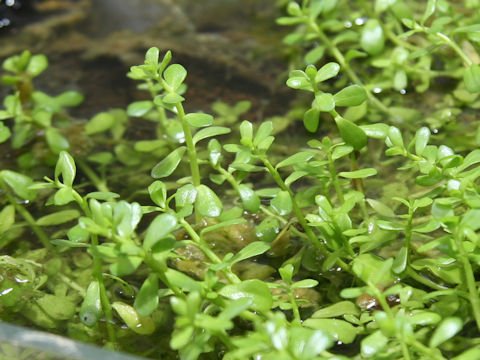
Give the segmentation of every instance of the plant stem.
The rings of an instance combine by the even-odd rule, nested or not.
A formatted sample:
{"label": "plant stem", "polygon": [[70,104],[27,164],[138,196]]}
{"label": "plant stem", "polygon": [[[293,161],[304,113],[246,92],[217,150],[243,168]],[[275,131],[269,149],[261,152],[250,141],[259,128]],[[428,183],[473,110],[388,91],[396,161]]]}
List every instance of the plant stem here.
{"label": "plant stem", "polygon": [[289,187],[287,187],[277,170],[273,167],[269,160],[265,157],[262,157],[261,159],[276,183],[282,190],[287,192],[291,198],[292,206],[294,213],[308,238],[313,245],[317,248],[325,255],[328,254],[324,244],[319,240],[312,230],[308,225],[303,213],[296,202],[295,197],[293,193]]}
{"label": "plant stem", "polygon": [[472,60],[468,57],[458,45],[446,35],[440,32],[438,32],[434,34],[438,37],[461,57],[464,62],[466,67],[468,67],[472,65],[473,64]]}
{"label": "plant stem", "polygon": [[[186,116],[184,109],[180,102],[174,105],[177,109],[178,117],[180,118],[185,137],[185,141],[187,146],[187,150],[188,154],[192,179],[192,184],[197,188],[201,183],[198,160],[195,146],[193,142],[193,138],[190,126],[186,120],[185,116]],[[199,223],[201,219],[201,215],[195,210],[195,217],[196,223]]]}
{"label": "plant stem", "polygon": [[463,267],[464,274],[468,289],[470,302],[477,327],[480,331],[480,299],[478,289],[476,285],[473,269],[469,260],[465,249],[463,245],[463,241],[461,231],[462,230],[456,229],[454,236],[455,242],[459,251],[459,258],[458,260],[462,263]]}
{"label": "plant stem", "polygon": [[110,192],[109,188],[108,187],[105,182],[97,176],[97,175],[85,161],[81,159],[77,159],[76,161],[79,166],[86,175],[97,189],[98,191],[103,192]]}
{"label": "plant stem", "polygon": [[344,195],[340,185],[339,181],[335,167],[334,162],[331,151],[327,151],[328,160],[329,164],[329,169],[332,182],[333,185],[335,189],[340,204],[344,204]]}

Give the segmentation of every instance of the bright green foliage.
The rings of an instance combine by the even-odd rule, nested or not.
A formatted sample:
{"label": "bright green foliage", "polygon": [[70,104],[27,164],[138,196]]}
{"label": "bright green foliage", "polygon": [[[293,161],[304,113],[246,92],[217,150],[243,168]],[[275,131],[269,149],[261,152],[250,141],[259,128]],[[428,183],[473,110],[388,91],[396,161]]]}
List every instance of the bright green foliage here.
{"label": "bright green foliage", "polygon": [[[147,50],[143,64],[132,66],[127,76],[141,82],[139,88],[148,92],[152,98],[131,103],[127,108],[102,111],[81,124],[72,121],[64,108],[79,105],[84,97],[73,90],[54,96],[35,90],[32,80],[48,67],[47,57],[26,52],[4,60],[2,83],[13,88],[0,109],[0,141],[19,154],[16,164],[0,170],[0,305],[2,320],[19,322],[145,355],[153,358],[162,356],[165,349],[140,347],[163,342],[181,359],[195,360],[200,358],[309,360],[314,359],[475,359],[479,358],[480,300],[478,288],[480,194],[479,190],[480,162],[478,115],[480,87],[478,1],[376,1],[308,0],[277,2],[285,5],[285,14],[277,23],[294,27],[284,42],[293,49],[286,86],[304,93],[290,113],[251,122],[250,101],[212,104],[212,111],[186,113],[188,70],[155,47]],[[285,126],[278,119],[301,119],[310,136],[297,149],[289,142],[283,146]],[[146,138],[133,141],[125,133],[133,118],[146,119],[153,127]]]}

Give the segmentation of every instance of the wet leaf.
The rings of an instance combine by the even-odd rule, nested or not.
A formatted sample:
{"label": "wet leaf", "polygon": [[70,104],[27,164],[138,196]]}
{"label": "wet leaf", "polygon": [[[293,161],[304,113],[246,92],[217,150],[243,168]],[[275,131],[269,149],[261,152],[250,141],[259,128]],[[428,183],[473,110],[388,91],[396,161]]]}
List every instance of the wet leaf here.
{"label": "wet leaf", "polygon": [[243,281],[237,284],[230,284],[226,285],[219,291],[219,295],[223,296],[230,299],[235,300],[246,298],[252,300],[251,309],[258,311],[265,312],[270,310],[273,304],[273,299],[270,291],[265,282],[255,279]]}
{"label": "wet leaf", "polygon": [[328,318],[339,317],[345,315],[352,315],[359,316],[360,312],[359,308],[351,301],[341,301],[331,305],[323,308],[314,312],[311,318]]}
{"label": "wet leaf", "polygon": [[199,130],[193,137],[193,143],[196,144],[200,141],[204,139],[212,137],[230,133],[231,131],[229,128],[225,127],[216,126],[212,126],[207,128]]}
{"label": "wet leaf", "polygon": [[311,151],[302,151],[288,157],[280,162],[276,165],[276,169],[287,166],[296,165],[300,163],[304,163],[308,161],[314,157],[315,153]]}
{"label": "wet leaf", "polygon": [[333,95],[329,93],[323,93],[317,96],[316,95],[314,102],[313,101],[313,106],[320,111],[324,112],[328,112],[333,110],[335,107],[335,101]]}
{"label": "wet leaf", "polygon": [[379,329],[362,340],[361,345],[361,352],[362,356],[367,358],[373,356],[383,349],[388,343],[388,339]]}
{"label": "wet leaf", "polygon": [[27,176],[13,171],[7,170],[2,170],[0,173],[1,177],[14,193],[21,198],[25,200],[34,200],[37,194],[37,191],[28,187],[33,184],[33,180],[32,180]]}
{"label": "wet leaf", "polygon": [[429,343],[429,347],[434,348],[438,347],[440,345],[457,334],[463,327],[463,322],[460,318],[456,317],[447,317],[438,325],[430,339]]}
{"label": "wet leaf", "polygon": [[178,64],[172,64],[166,68],[163,74],[163,76],[168,85],[171,87],[173,91],[177,90],[181,84],[182,84],[185,79],[187,75],[187,72],[183,66]]}
{"label": "wet leaf", "polygon": [[80,309],[79,314],[80,319],[86,326],[91,327],[95,325],[98,321],[102,314],[102,311],[100,295],[100,286],[98,281],[95,280],[90,283],[88,287],[83,301]]}
{"label": "wet leaf", "polygon": [[55,169],[55,181],[60,183],[60,176],[62,176],[62,183],[68,187],[72,187],[75,178],[76,172],[76,166],[73,157],[65,151],[61,151],[58,158]]}
{"label": "wet leaf", "polygon": [[146,101],[137,101],[130,104],[127,108],[127,113],[129,116],[136,117],[141,117],[150,111],[154,107],[154,103],[153,102],[149,100],[144,100]]}
{"label": "wet leaf", "polygon": [[311,108],[304,113],[303,119],[303,123],[306,129],[310,132],[315,132],[318,130],[319,122],[319,117],[320,113],[319,109]]}
{"label": "wet leaf", "polygon": [[173,151],[161,161],[156,165],[154,167],[151,172],[151,176],[154,178],[163,178],[168,176],[172,174],[178,166],[186,150],[186,147],[182,146]]}
{"label": "wet leaf", "polygon": [[80,211],[72,209],[70,210],[65,210],[56,212],[52,214],[46,215],[37,219],[36,223],[40,226],[46,226],[59,225],[71,221],[80,217]]}
{"label": "wet leaf", "polygon": [[214,119],[211,115],[203,113],[190,113],[185,115],[185,119],[188,123],[190,125],[193,127],[205,127],[213,124]]}
{"label": "wet leaf", "polygon": [[138,314],[142,317],[146,317],[150,315],[157,307],[159,302],[159,294],[158,296],[159,282],[158,275],[152,272],[147,278],[142,285],[135,299],[134,307]]}
{"label": "wet leaf", "polygon": [[335,106],[357,106],[361,104],[366,100],[367,96],[366,92],[361,86],[357,85],[351,85],[336,93],[333,97],[335,102]]}
{"label": "wet leaf", "polygon": [[29,73],[34,76],[37,76],[45,70],[48,66],[48,60],[46,56],[42,54],[38,54],[31,56],[30,60],[25,71]]}
{"label": "wet leaf", "polygon": [[178,222],[176,217],[173,215],[165,213],[157,216],[152,222],[148,228],[143,244],[144,249],[149,250],[159,241],[164,238],[172,232],[176,227]]}
{"label": "wet leaf", "polygon": [[253,189],[243,184],[240,184],[238,187],[239,194],[242,201],[243,206],[245,210],[251,213],[256,213],[259,211],[260,203],[260,199]]}
{"label": "wet leaf", "polygon": [[202,216],[213,217],[217,217],[221,214],[223,207],[222,203],[218,197],[210,188],[205,185],[199,185],[197,188],[197,197],[195,203],[195,208]]}
{"label": "wet leaf", "polygon": [[315,77],[315,82],[318,83],[322,82],[326,80],[334,77],[338,75],[340,69],[340,65],[337,63],[333,62],[329,62],[321,67],[317,72],[316,76]]}
{"label": "wet leaf", "polygon": [[377,174],[377,170],[373,168],[364,168],[366,169],[362,169],[348,172],[340,172],[338,175],[345,178],[353,179],[360,178],[364,178],[376,175]]}
{"label": "wet leaf", "polygon": [[347,145],[352,146],[355,150],[359,150],[366,146],[367,142],[367,137],[364,131],[360,127],[353,123],[341,117],[336,117],[335,121],[337,125],[341,136]]}
{"label": "wet leaf", "polygon": [[337,341],[341,341],[342,343],[347,344],[352,343],[356,337],[357,332],[354,326],[347,322],[342,320],[334,319],[319,319],[309,318],[303,322],[303,325],[309,328],[323,331],[329,335]]}
{"label": "wet leaf", "polygon": [[292,201],[290,195],[287,191],[281,191],[271,200],[270,204],[273,209],[281,216],[287,215],[287,214],[291,213],[292,209]]}
{"label": "wet leaf", "polygon": [[384,48],[385,38],[381,25],[377,19],[370,19],[364,26],[362,32],[360,43],[362,49],[366,51],[369,55],[376,55],[382,52]]}
{"label": "wet leaf", "polygon": [[140,317],[133,307],[129,305],[122,302],[115,302],[111,304],[111,305],[128,327],[130,329],[136,333],[143,335],[149,335],[155,331],[155,325],[152,319],[148,317]]}
{"label": "wet leaf", "polygon": [[236,254],[234,256],[230,261],[231,265],[241,261],[260,255],[264,253],[268,250],[270,249],[270,244],[265,242],[260,241],[256,241],[249,244],[243,248]]}

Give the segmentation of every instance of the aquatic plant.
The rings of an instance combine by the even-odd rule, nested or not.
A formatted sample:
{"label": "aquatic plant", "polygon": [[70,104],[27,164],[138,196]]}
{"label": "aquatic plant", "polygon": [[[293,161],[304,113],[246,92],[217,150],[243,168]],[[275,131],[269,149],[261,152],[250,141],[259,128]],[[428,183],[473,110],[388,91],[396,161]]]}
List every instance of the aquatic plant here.
{"label": "aquatic plant", "polygon": [[[128,77],[141,82],[139,88],[148,91],[152,99],[133,102],[126,110],[114,109],[95,115],[83,125],[83,133],[73,135],[68,129],[77,125],[62,108],[79,104],[83,96],[71,91],[53,97],[35,90],[31,80],[49,65],[45,57],[26,52],[5,60],[3,83],[14,87],[0,111],[0,140],[21,154],[13,167],[0,171],[0,249],[8,252],[0,257],[0,310],[5,321],[35,326],[116,349],[151,357],[254,359],[475,359],[479,358],[480,300],[476,278],[479,260],[478,237],[480,157],[478,123],[472,110],[478,108],[480,88],[478,1],[471,0],[461,4],[431,0],[421,5],[404,1],[367,1],[308,0],[286,3],[286,14],[277,23],[296,27],[284,40],[291,48],[291,67],[286,86],[310,94],[301,105],[301,119],[310,139],[283,158],[274,152],[279,135],[268,118],[257,124],[239,118],[251,104],[214,104],[217,120],[211,114],[185,112],[187,70],[154,46],[146,52],[144,64],[131,67]],[[128,117],[149,119],[155,126],[155,138],[131,141],[126,135]],[[138,178],[134,191],[115,190],[115,177],[131,173]],[[420,103],[417,98],[427,99],[435,93],[436,103]],[[447,77],[447,90],[437,87]],[[148,178],[146,188],[137,187]]]}

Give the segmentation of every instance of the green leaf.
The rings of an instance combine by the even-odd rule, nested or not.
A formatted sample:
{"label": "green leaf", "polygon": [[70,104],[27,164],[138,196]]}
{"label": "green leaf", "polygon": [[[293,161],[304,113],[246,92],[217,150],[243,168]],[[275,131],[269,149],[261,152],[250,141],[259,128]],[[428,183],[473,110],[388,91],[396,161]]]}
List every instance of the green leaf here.
{"label": "green leaf", "polygon": [[307,130],[307,131],[312,132],[312,133],[317,131],[319,124],[319,118],[320,112],[319,110],[315,108],[311,108],[304,113],[303,120],[304,125]]}
{"label": "green leaf", "polygon": [[83,102],[84,98],[84,96],[80,93],[76,91],[67,91],[58,95],[54,98],[56,103],[62,107],[71,107],[76,106]]}
{"label": "green leaf", "polygon": [[74,194],[74,190],[70,187],[64,187],[62,188],[61,188],[55,193],[54,198],[54,204],[59,206],[67,204],[75,200]]}
{"label": "green leaf", "polygon": [[256,241],[249,244],[243,248],[236,254],[230,259],[230,263],[232,264],[260,255],[264,253],[270,249],[270,244],[265,242],[260,241]]}
{"label": "green leaf", "polygon": [[163,103],[168,104],[175,104],[183,102],[185,99],[185,98],[178,94],[174,93],[169,93],[162,97],[162,99]]}
{"label": "green leaf", "polygon": [[464,70],[463,76],[465,87],[470,93],[473,93],[480,92],[480,65],[475,64],[471,64],[468,68]]}
{"label": "green leaf", "polygon": [[308,161],[315,156],[315,153],[311,151],[302,151],[290,156],[278,163],[275,168],[278,169],[282,167],[294,165],[296,165],[300,163],[304,163]]}
{"label": "green leaf", "polygon": [[178,166],[186,150],[186,146],[181,146],[173,151],[166,157],[156,165],[154,167],[151,172],[151,176],[154,178],[163,178],[168,176],[172,174]]}
{"label": "green leaf", "polygon": [[360,42],[360,46],[370,55],[376,55],[382,52],[384,48],[385,38],[381,25],[377,19],[369,19],[363,28]]}
{"label": "green leaf", "polygon": [[175,204],[177,209],[179,209],[187,205],[194,205],[197,194],[197,191],[193,185],[194,184],[187,184],[177,189],[177,190],[175,194]]}
{"label": "green leaf", "polygon": [[421,21],[421,25],[424,25],[428,19],[432,16],[435,11],[436,6],[437,4],[437,0],[428,0],[428,2],[426,6],[424,14]]}
{"label": "green leaf", "polygon": [[64,210],[56,212],[52,214],[47,215],[37,219],[36,224],[40,226],[49,226],[62,224],[71,221],[80,217],[80,211],[73,209],[68,210]]}
{"label": "green leaf", "polygon": [[333,97],[335,102],[335,106],[357,106],[361,104],[366,100],[367,96],[366,92],[362,86],[356,85],[351,85],[336,93]]}
{"label": "green leaf", "polygon": [[25,200],[34,200],[38,192],[34,189],[29,189],[30,185],[33,185],[33,181],[28,176],[15,172],[8,170],[1,170],[0,175],[5,182],[11,189],[16,195]]}
{"label": "green leaf", "polygon": [[210,188],[205,185],[199,185],[197,188],[197,197],[195,203],[195,208],[202,216],[213,217],[217,217],[221,214],[223,207],[222,203],[218,197]]}
{"label": "green leaf", "polygon": [[344,172],[340,172],[338,175],[345,178],[354,179],[359,178],[363,178],[376,175],[377,174],[377,170],[373,168],[364,168],[366,169],[355,170],[357,171]]}
{"label": "green leaf", "polygon": [[239,194],[242,201],[243,207],[245,210],[251,213],[256,213],[259,211],[260,203],[260,199],[253,189],[243,184],[240,184],[238,187]]}
{"label": "green leaf", "polygon": [[185,115],[185,120],[193,127],[205,127],[213,124],[214,119],[212,115],[203,113],[190,113]]}
{"label": "green leaf", "polygon": [[65,151],[61,151],[58,158],[55,169],[55,182],[60,183],[60,176],[62,176],[62,183],[68,187],[72,187],[75,178],[76,172],[76,166],[74,160],[70,154]]}
{"label": "green leaf", "polygon": [[404,148],[403,138],[401,133],[399,129],[397,127],[391,126],[390,127],[388,133],[388,139],[394,147],[395,146],[396,146],[402,149]]}
{"label": "green leaf", "polygon": [[158,296],[159,282],[158,275],[155,273],[151,273],[147,278],[142,285],[135,299],[134,307],[138,314],[142,317],[146,317],[150,315],[157,307],[159,302],[159,294]]}
{"label": "green leaf", "polygon": [[144,249],[149,250],[159,241],[164,238],[172,232],[176,227],[178,222],[176,217],[170,214],[164,213],[165,214],[158,215],[152,222],[148,228],[143,244]]}
{"label": "green leaf", "polygon": [[320,60],[322,59],[325,52],[326,47],[324,46],[316,46],[305,54],[304,59],[305,63],[308,64],[315,64]]}
{"label": "green leaf", "polygon": [[68,150],[69,146],[68,140],[62,135],[54,128],[49,128],[48,130],[47,128],[45,135],[46,135],[46,139],[50,149],[51,149],[53,153],[58,154],[63,150]]}
{"label": "green leaf", "polygon": [[252,300],[251,309],[256,311],[265,312],[269,311],[273,304],[273,300],[272,295],[266,283],[257,279],[243,281],[237,284],[229,284],[220,289],[219,294],[220,295],[230,299],[235,300],[246,298]]}
{"label": "green leaf", "polygon": [[379,215],[387,217],[394,217],[396,216],[392,209],[388,206],[381,202],[373,199],[366,199],[367,202]]}
{"label": "green leaf", "polygon": [[116,198],[118,198],[121,196],[118,194],[113,192],[109,192],[105,191],[103,192],[92,192],[88,193],[85,197],[87,199],[92,198],[98,200],[105,200],[105,201]]}
{"label": "green leaf", "polygon": [[[11,135],[11,133],[10,129],[6,126],[5,126],[3,122],[0,122],[0,143],[2,143],[9,139]],[[1,119],[1,109],[0,111],[0,121]]]}
{"label": "green leaf", "polygon": [[181,290],[191,292],[201,292],[203,289],[201,283],[193,279],[187,275],[179,271],[169,268],[164,272],[165,276],[170,283],[175,286],[180,288]]}
{"label": "green leaf", "polygon": [[127,114],[130,116],[137,117],[141,117],[147,113],[152,109],[154,108],[154,104],[153,102],[149,100],[144,100],[146,101],[137,101],[132,103],[128,105],[127,110]]}
{"label": "green leaf", "polygon": [[349,301],[341,301],[334,304],[321,309],[314,312],[311,318],[328,318],[339,317],[345,315],[350,315],[359,316],[360,312],[359,308],[353,302]]}
{"label": "green leaf", "polygon": [[369,137],[379,139],[384,139],[388,136],[389,127],[387,124],[379,123],[380,124],[363,125],[359,127],[365,132],[365,134]]}
{"label": "green leaf", "polygon": [[427,127],[422,127],[416,132],[415,141],[415,150],[416,154],[420,156],[422,155],[424,150],[428,143],[431,134],[429,128]]}
{"label": "green leaf", "polygon": [[334,77],[337,76],[340,69],[340,65],[337,63],[333,62],[329,62],[321,67],[317,72],[317,73],[315,77],[315,82],[318,83],[322,82],[326,80]]}
{"label": "green leaf", "polygon": [[48,66],[48,60],[46,56],[42,54],[39,54],[31,56],[30,60],[25,71],[34,76],[37,76],[45,70]]}
{"label": "green leaf", "polygon": [[170,87],[172,87],[173,91],[177,90],[181,84],[182,84],[185,79],[187,75],[187,71],[186,70],[182,65],[176,64],[172,64],[166,68],[163,74],[163,76],[165,80]]}
{"label": "green leaf", "polygon": [[408,250],[404,245],[397,254],[392,265],[392,271],[397,274],[399,274],[403,272],[406,268],[408,259]]}
{"label": "green leaf", "polygon": [[149,64],[156,65],[158,64],[159,54],[159,49],[156,47],[152,47],[148,49],[145,56],[145,61],[144,59],[145,64]]}
{"label": "green leaf", "polygon": [[281,216],[285,216],[291,212],[293,207],[292,202],[290,195],[287,191],[281,191],[271,200],[270,204],[273,209]]}
{"label": "green leaf", "polygon": [[345,142],[356,150],[359,150],[363,148],[367,145],[367,136],[363,130],[358,126],[350,121],[347,120],[341,117],[336,117],[335,121],[337,124],[340,135]]}
{"label": "green leaf", "polygon": [[447,317],[438,325],[430,339],[429,343],[429,347],[436,348],[443,343],[449,339],[455,336],[463,327],[463,321],[458,317]]}
{"label": "green leaf", "polygon": [[348,344],[353,342],[357,334],[356,328],[349,323],[345,321],[336,319],[319,319],[309,318],[303,322],[303,325],[309,328],[320,330],[324,331],[336,340],[341,342],[345,344]]}
{"label": "green leaf", "polygon": [[72,319],[75,314],[76,306],[74,302],[66,297],[62,296],[58,296],[49,294],[44,294],[43,296],[36,300],[36,302],[45,313],[49,316],[56,320],[68,320]]}
{"label": "green leaf", "polygon": [[193,143],[196,144],[200,141],[204,139],[220,135],[226,134],[231,132],[231,129],[224,127],[216,126],[212,126],[207,128],[199,130],[193,137]]}
{"label": "green leaf", "polygon": [[333,95],[329,93],[323,93],[321,94],[316,96],[313,105],[315,108],[322,112],[327,112],[332,111],[335,107],[335,101]]}
{"label": "green leaf", "polygon": [[111,306],[130,329],[135,332],[142,335],[149,335],[155,331],[155,325],[152,319],[148,317],[143,318],[139,316],[133,307],[129,305],[118,301],[111,304]]}
{"label": "green leaf", "polygon": [[373,356],[380,351],[384,349],[388,342],[388,338],[379,330],[377,330],[365,338],[361,342],[361,351],[362,357],[368,358]]}
{"label": "green leaf", "polygon": [[165,208],[166,202],[167,193],[166,186],[162,181],[155,181],[148,187],[148,191],[153,202],[157,205],[162,208]]}
{"label": "green leaf", "polygon": [[116,257],[116,262],[110,265],[109,269],[112,274],[119,277],[129,275],[135,272],[143,261],[143,258],[139,256],[127,256],[122,254]]}
{"label": "green leaf", "polygon": [[253,145],[257,147],[260,147],[261,143],[269,137],[273,130],[273,125],[272,121],[264,121],[260,126],[257,131],[253,140]]}
{"label": "green leaf", "polygon": [[15,220],[15,209],[13,205],[6,205],[2,210],[0,213],[0,236],[3,234],[14,224]]}
{"label": "green leaf", "polygon": [[79,312],[79,316],[82,323],[89,327],[94,326],[102,315],[102,309],[100,295],[100,286],[98,281],[94,280],[89,285],[86,291],[85,297],[83,301]]}

